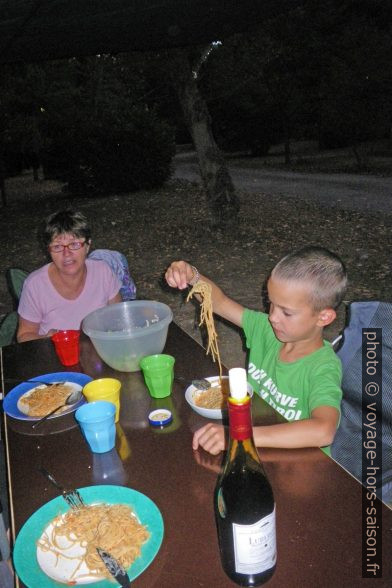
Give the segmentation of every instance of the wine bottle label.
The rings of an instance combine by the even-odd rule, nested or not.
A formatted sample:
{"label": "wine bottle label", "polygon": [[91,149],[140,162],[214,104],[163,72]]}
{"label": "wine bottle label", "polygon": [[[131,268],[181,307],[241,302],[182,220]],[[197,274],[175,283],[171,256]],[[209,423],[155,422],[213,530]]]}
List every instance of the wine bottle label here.
{"label": "wine bottle label", "polygon": [[275,512],[275,506],[273,512],[252,525],[241,525],[233,523],[233,533],[235,564],[235,569],[237,573],[246,574],[258,574],[271,568],[276,564],[276,535]]}

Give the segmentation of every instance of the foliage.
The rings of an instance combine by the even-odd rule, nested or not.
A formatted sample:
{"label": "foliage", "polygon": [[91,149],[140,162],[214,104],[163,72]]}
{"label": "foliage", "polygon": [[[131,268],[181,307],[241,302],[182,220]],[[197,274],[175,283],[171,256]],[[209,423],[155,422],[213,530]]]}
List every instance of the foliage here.
{"label": "foliage", "polygon": [[175,151],[173,136],[170,127],[156,117],[154,113],[139,108],[135,108],[127,114],[127,123],[121,124],[115,120],[111,122],[107,119],[95,119],[83,121],[79,126],[66,129],[59,127],[43,151],[43,166],[46,177],[67,182],[71,193],[98,193],[107,194],[161,186],[168,178],[171,170],[171,161]]}
{"label": "foliage", "polygon": [[[64,118],[64,110],[52,108],[47,125],[49,141],[45,149],[45,167],[53,175],[68,182],[70,190],[78,193],[85,192],[108,193],[129,191],[160,186],[169,176],[171,160],[174,154],[174,142],[170,127],[159,119],[154,110],[148,107],[143,99],[143,80],[136,72],[131,70],[124,61],[106,56],[84,61],[82,71],[80,97],[69,104],[68,116]],[[64,129],[64,121],[71,122]]]}
{"label": "foliage", "polygon": [[329,66],[319,84],[320,143],[322,147],[331,148],[356,145],[361,142],[371,139],[385,138],[389,136],[392,120],[390,105],[392,93],[392,50],[390,20],[382,22],[379,14],[375,13],[366,6],[345,6],[336,22],[336,28],[341,32],[330,54]]}
{"label": "foliage", "polygon": [[214,121],[217,135],[229,149],[248,148],[254,154],[265,154],[270,145],[300,134],[311,109],[309,104],[312,93],[313,69],[308,55],[309,49],[309,37],[304,30],[308,26],[306,16],[303,10],[297,9],[284,19],[276,19],[245,35],[238,35],[228,40],[213,54],[204,72],[204,89]]}
{"label": "foliage", "polygon": [[70,189],[79,193],[84,191],[103,192],[129,191],[161,185],[170,175],[170,165],[174,152],[174,143],[170,127],[161,121],[153,108],[148,107],[144,99],[144,81],[140,74],[118,58],[104,55],[86,59],[74,59],[35,66],[25,66],[22,72],[14,72],[11,86],[15,95],[23,77],[27,72],[30,82],[30,90],[20,94],[23,98],[12,106],[11,94],[8,94],[7,115],[9,119],[4,137],[12,131],[13,142],[17,151],[21,145],[17,130],[21,127],[19,134],[26,141],[26,129],[28,117],[32,118],[39,136],[40,149],[45,177],[60,179],[68,183]]}
{"label": "foliage", "polygon": [[0,77],[0,155],[4,159],[6,175],[11,176],[19,174],[26,167],[30,167],[34,156],[34,166],[39,148],[37,122],[35,104],[35,88],[39,87],[42,81],[39,68],[34,66],[28,67],[19,65],[11,67],[3,66]]}
{"label": "foliage", "polygon": [[384,136],[390,132],[391,123],[390,104],[392,92],[392,52],[391,33],[392,11],[387,0],[379,0],[375,3],[327,0],[321,4],[316,0],[310,0],[302,6],[285,15],[266,21],[256,30],[224,40],[222,45],[212,53],[202,69],[201,86],[212,116],[217,140],[227,149],[247,148],[253,151],[258,138],[262,145],[295,139],[318,138],[322,146],[353,145],[366,139]]}
{"label": "foliage", "polygon": [[[275,18],[265,20],[259,28],[224,39],[203,61],[198,71],[198,87],[211,115],[213,132],[218,145],[226,150],[248,150],[257,155],[266,153],[270,144],[285,142],[287,146],[295,139],[318,139],[321,147],[354,146],[365,140],[390,136],[392,119],[390,106],[392,93],[392,10],[390,0],[345,0],[307,0],[303,5]],[[48,175],[71,174],[73,183],[94,187],[107,186],[139,185],[142,180],[159,182],[169,174],[170,155],[173,151],[168,125],[175,127],[177,141],[189,141],[190,137],[172,81],[177,73],[166,53],[132,53],[115,57],[108,55],[59,61],[37,65],[15,65],[2,67],[0,81],[0,151],[9,154],[27,153],[38,146],[45,152],[45,168]],[[108,170],[118,163],[119,167],[110,181]],[[138,178],[131,162],[137,162],[142,172]],[[199,57],[204,48],[196,47],[189,51]],[[12,161],[17,172],[23,163]],[[146,125],[145,135],[141,130],[141,121]],[[149,136],[150,146],[144,144]]]}
{"label": "foliage", "polygon": [[170,164],[175,151],[174,142],[170,128],[156,117],[154,113],[140,109],[135,109],[128,114],[128,120],[125,125],[111,124],[96,120],[89,124],[89,131],[83,133],[82,155],[79,160],[79,164],[70,186],[71,190],[75,192],[85,191],[99,193],[110,193],[132,191],[144,188],[160,187],[170,176]]}

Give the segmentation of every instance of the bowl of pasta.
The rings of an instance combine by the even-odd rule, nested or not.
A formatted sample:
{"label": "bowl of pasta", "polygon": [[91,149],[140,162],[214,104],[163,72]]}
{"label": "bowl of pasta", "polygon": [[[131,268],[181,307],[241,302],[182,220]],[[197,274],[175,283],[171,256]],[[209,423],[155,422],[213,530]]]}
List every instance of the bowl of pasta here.
{"label": "bowl of pasta", "polygon": [[[221,384],[219,376],[206,377],[205,379],[211,383],[211,387],[205,390],[201,390],[192,385],[187,388],[185,392],[185,398],[194,411],[206,418],[215,419],[222,419],[227,411],[226,405],[229,394],[229,381],[228,376],[223,376]],[[253,397],[253,391],[249,383],[247,384],[249,397]]]}

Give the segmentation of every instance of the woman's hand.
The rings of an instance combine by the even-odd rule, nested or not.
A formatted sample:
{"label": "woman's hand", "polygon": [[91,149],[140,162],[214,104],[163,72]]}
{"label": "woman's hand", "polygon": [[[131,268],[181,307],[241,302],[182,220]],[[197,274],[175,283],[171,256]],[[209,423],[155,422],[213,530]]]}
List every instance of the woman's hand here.
{"label": "woman's hand", "polygon": [[19,316],[19,320],[17,334],[17,340],[19,343],[23,342],[37,339],[46,338],[47,335],[39,335],[39,330],[40,324],[29,321]]}
{"label": "woman's hand", "polygon": [[188,285],[192,280],[195,276],[192,266],[188,263],[184,261],[173,261],[166,271],[165,276],[167,282],[169,286],[178,288],[182,290],[188,287]]}
{"label": "woman's hand", "polygon": [[213,455],[216,455],[225,449],[226,443],[225,428],[221,425],[209,423],[194,433],[192,444],[192,448],[196,450],[201,447]]}

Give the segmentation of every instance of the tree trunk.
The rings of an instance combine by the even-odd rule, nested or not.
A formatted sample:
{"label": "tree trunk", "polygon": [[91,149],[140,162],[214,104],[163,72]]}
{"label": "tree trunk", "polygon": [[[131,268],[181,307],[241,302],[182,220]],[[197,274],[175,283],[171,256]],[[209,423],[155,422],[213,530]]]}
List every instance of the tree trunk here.
{"label": "tree trunk", "polygon": [[358,170],[362,170],[365,166],[365,161],[364,157],[362,157],[357,146],[354,143],[351,148],[354,155],[355,159],[357,163]]}
{"label": "tree trunk", "polygon": [[224,158],[213,137],[209,112],[204,99],[200,93],[195,80],[188,57],[184,50],[176,51],[175,67],[171,68],[172,74],[172,80],[178,96],[185,122],[192,138],[197,155],[202,180],[207,196],[208,202],[212,215],[214,225],[225,227],[236,224],[238,220],[239,202]]}

